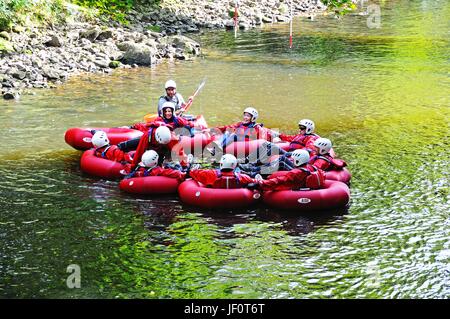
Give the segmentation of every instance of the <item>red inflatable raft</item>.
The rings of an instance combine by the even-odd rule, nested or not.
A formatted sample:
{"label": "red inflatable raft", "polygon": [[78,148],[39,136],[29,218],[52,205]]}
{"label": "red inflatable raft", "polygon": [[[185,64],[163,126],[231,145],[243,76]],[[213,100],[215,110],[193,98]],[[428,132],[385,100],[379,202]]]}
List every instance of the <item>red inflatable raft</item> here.
{"label": "red inflatable raft", "polygon": [[110,141],[110,145],[116,145],[121,142],[138,137],[142,136],[144,134],[138,130],[123,128],[71,128],[66,131],[65,135],[65,139],[66,143],[79,150],[87,150],[93,147],[91,140],[92,137],[91,130],[100,130],[105,131]]}
{"label": "red inflatable raft", "polygon": [[325,172],[325,176],[327,180],[333,180],[342,182],[346,184],[349,184],[352,176],[350,172],[345,168],[344,168],[340,170],[335,170],[327,171]]}
{"label": "red inflatable raft", "polygon": [[124,176],[119,172],[126,167],[121,163],[98,157],[94,156],[94,150],[92,149],[84,152],[81,158],[80,162],[81,170],[86,173],[90,175],[101,177],[109,179],[120,178]]}
{"label": "red inflatable raft", "polygon": [[260,194],[245,188],[233,189],[219,189],[207,188],[199,185],[199,183],[193,180],[187,180],[180,184],[178,189],[179,195],[182,201],[190,205],[200,207],[212,209],[224,208],[228,209],[237,208],[245,208],[255,203],[259,197]]}
{"label": "red inflatable raft", "polygon": [[[328,180],[340,181],[348,185],[351,179],[351,173],[345,168],[344,168],[340,170],[336,170],[326,171],[325,174],[325,178]],[[287,173],[289,171],[277,171],[268,176],[268,179],[283,175]]]}
{"label": "red inflatable raft", "polygon": [[122,180],[119,185],[120,189],[129,193],[138,194],[173,194],[177,192],[180,183],[177,179],[163,176],[148,176],[146,177],[138,177],[126,179]]}
{"label": "red inflatable raft", "polygon": [[323,189],[313,190],[300,190],[296,191],[292,190],[276,191],[267,191],[263,193],[263,202],[272,207],[287,210],[307,211],[320,210],[329,210],[339,208],[343,208],[348,205],[350,197],[350,191],[347,185],[338,181],[326,180]]}

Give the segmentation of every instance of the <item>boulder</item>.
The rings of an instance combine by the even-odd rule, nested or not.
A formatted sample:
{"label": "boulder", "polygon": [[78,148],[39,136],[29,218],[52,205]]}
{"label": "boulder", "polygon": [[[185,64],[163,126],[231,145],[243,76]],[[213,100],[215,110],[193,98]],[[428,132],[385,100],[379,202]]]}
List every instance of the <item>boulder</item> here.
{"label": "boulder", "polygon": [[134,64],[146,66],[150,66],[153,62],[156,51],[152,48],[146,45],[142,44],[133,43],[127,42],[125,46],[123,42],[122,45],[118,48],[125,52],[122,58],[122,61],[127,64]]}
{"label": "boulder", "polygon": [[49,40],[44,43],[46,46],[51,47],[62,47],[62,44],[63,42],[60,37],[55,34],[51,34]]}
{"label": "boulder", "polygon": [[93,42],[97,39],[101,32],[101,31],[100,27],[96,26],[96,27],[89,29],[80,33],[80,37],[83,38],[87,39],[92,42]]}

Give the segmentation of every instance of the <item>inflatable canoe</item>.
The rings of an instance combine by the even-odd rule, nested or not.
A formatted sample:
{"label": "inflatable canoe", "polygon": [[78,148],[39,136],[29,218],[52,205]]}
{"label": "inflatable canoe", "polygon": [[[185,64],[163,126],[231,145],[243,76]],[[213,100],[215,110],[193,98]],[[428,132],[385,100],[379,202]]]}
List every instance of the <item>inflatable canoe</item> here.
{"label": "inflatable canoe", "polygon": [[178,189],[180,199],[185,203],[190,205],[204,208],[215,209],[223,208],[227,209],[238,208],[245,208],[250,206],[256,202],[260,195],[261,194],[245,188],[233,189],[216,189],[204,187],[194,180],[190,179],[181,183]]}
{"label": "inflatable canoe", "polygon": [[272,207],[285,210],[295,210],[301,212],[320,210],[329,210],[339,208],[343,208],[348,205],[350,197],[350,191],[347,185],[338,181],[326,180],[323,189],[313,190],[306,189],[302,190],[265,191],[262,196],[264,203]]}
{"label": "inflatable canoe", "polygon": [[134,138],[142,136],[143,133],[137,130],[130,129],[124,128],[69,128],[65,133],[65,139],[66,143],[78,150],[87,150],[93,147],[91,140],[92,137],[91,130],[100,130],[105,131],[110,141],[110,145],[116,145],[121,142]]}
{"label": "inflatable canoe", "polygon": [[[325,178],[328,180],[340,181],[348,185],[351,179],[351,174],[346,168],[342,168],[344,169],[338,170],[325,171]],[[287,171],[279,171],[275,172],[269,176],[268,175],[268,179],[283,175],[287,173]]]}
{"label": "inflatable canoe", "polygon": [[119,185],[120,189],[126,192],[134,194],[173,194],[177,193],[178,187],[180,183],[177,179],[163,176],[148,176],[144,177],[138,177],[125,179],[121,181]]}
{"label": "inflatable canoe", "polygon": [[335,170],[327,171],[325,172],[325,176],[327,180],[333,180],[342,182],[346,184],[349,184],[352,176],[350,172],[345,168],[344,168],[340,170]]}
{"label": "inflatable canoe", "polygon": [[94,154],[94,149],[91,149],[84,152],[81,158],[80,163],[81,170],[89,175],[96,176],[108,179],[120,178],[124,176],[119,172],[126,167],[121,163],[102,158],[96,157]]}

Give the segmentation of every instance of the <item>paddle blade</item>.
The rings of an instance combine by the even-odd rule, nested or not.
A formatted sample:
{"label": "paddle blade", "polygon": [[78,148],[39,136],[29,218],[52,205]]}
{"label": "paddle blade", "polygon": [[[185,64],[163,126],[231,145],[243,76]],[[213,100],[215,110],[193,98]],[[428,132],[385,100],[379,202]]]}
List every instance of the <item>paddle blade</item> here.
{"label": "paddle blade", "polygon": [[147,124],[148,123],[152,122],[158,118],[158,114],[148,114],[144,116],[144,120]]}

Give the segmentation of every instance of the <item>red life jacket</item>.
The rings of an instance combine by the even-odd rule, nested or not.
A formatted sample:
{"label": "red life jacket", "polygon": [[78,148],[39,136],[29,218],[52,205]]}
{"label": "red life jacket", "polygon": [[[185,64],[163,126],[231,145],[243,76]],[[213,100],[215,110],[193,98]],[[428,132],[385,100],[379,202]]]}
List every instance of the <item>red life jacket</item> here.
{"label": "red life jacket", "polygon": [[212,188],[228,189],[232,189],[241,188],[240,181],[239,183],[239,178],[235,172],[233,172],[233,176],[223,176],[221,171],[220,170],[216,170],[217,179],[216,179],[212,185]]}
{"label": "red life jacket", "polygon": [[103,159],[108,159],[106,153],[107,155],[108,150],[110,149],[111,145],[109,145],[107,146],[105,148],[105,146],[98,148],[95,149],[94,154],[96,157],[105,158]]}
{"label": "red life jacket", "polygon": [[298,168],[308,174],[306,178],[305,185],[307,188],[314,189],[318,189],[323,188],[325,180],[325,175],[323,171],[313,166],[314,171],[312,172],[308,169],[304,167],[302,167]]}
{"label": "red life jacket", "polygon": [[327,170],[327,171],[332,170],[342,170],[345,166],[346,168],[347,164],[344,160],[340,159],[336,159],[332,158],[329,154],[324,154],[326,155],[317,155],[312,158],[311,163],[318,159],[321,159],[329,163],[330,165]]}
{"label": "red life jacket", "polygon": [[259,129],[262,125],[257,123],[250,123],[249,125],[245,125],[241,122],[239,126],[235,128],[235,134],[239,137],[246,141],[258,139],[258,135]]}
{"label": "red life jacket", "polygon": [[311,134],[304,134],[295,136],[290,143],[289,148],[289,150],[293,150],[306,147],[312,137],[314,140],[320,137],[317,134],[313,133]]}

